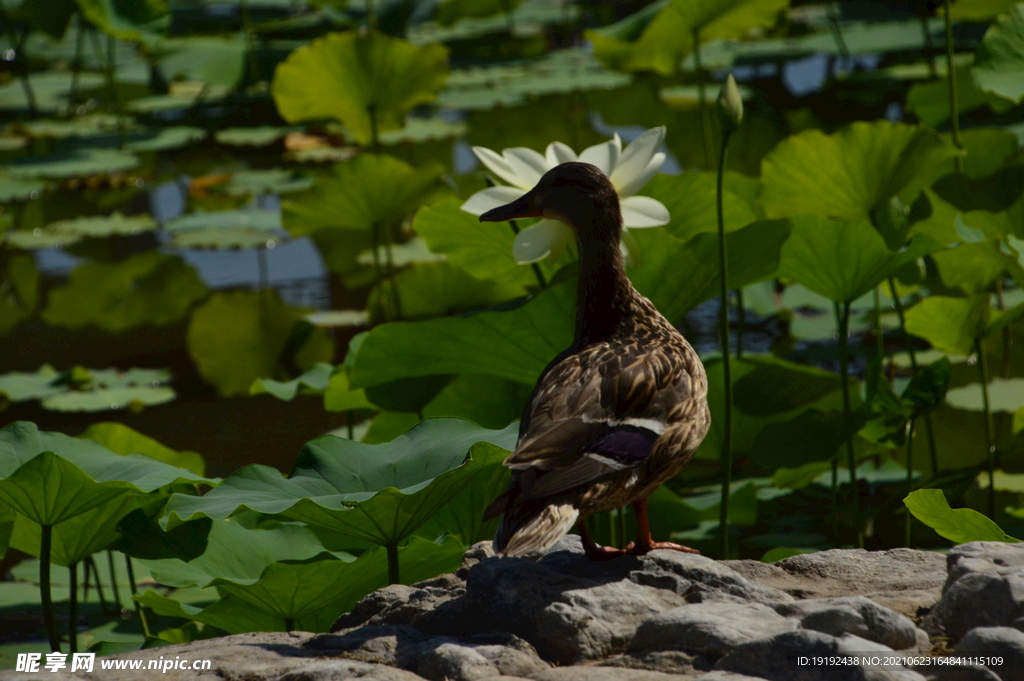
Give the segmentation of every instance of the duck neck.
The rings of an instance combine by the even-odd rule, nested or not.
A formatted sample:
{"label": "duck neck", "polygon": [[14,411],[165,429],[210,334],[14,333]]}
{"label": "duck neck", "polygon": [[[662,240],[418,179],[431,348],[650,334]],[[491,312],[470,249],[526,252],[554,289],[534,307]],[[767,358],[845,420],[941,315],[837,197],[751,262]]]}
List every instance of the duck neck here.
{"label": "duck neck", "polygon": [[580,243],[580,271],[576,312],[575,337],[577,341],[584,340],[591,342],[611,336],[631,316],[634,290],[626,274],[617,234],[611,239],[606,241],[589,239]]}

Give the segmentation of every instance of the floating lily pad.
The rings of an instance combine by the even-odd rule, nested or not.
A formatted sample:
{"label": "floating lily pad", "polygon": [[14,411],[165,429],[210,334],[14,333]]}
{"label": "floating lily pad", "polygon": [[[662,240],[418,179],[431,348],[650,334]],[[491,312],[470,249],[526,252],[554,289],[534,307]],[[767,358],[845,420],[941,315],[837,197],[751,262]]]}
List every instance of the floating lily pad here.
{"label": "floating lily pad", "polygon": [[228,128],[215,132],[215,138],[218,143],[230,146],[260,147],[270,145],[285,137],[288,133],[301,130],[301,128],[286,126],[257,126],[253,127],[236,127]]}
{"label": "floating lily pad", "polygon": [[51,411],[74,412],[95,412],[124,409],[136,409],[140,407],[153,406],[173,401],[176,397],[175,391],[168,387],[127,387],[86,391],[69,391],[42,400],[42,407]]}
{"label": "floating lily pad", "polygon": [[[56,113],[69,105],[69,96],[73,76],[71,72],[51,70],[29,74],[29,81],[34,95],[37,108],[44,113]],[[24,110],[28,108],[28,103],[22,83],[16,77],[0,86],[0,109]],[[78,87],[83,90],[101,87],[105,81],[102,74],[84,72],[79,74]]]}
{"label": "floating lily pad", "polygon": [[38,180],[21,179],[13,178],[4,174],[0,174],[0,203],[5,203],[13,201],[23,201],[37,198],[45,189],[45,182]]}
{"label": "floating lily pad", "polygon": [[[437,262],[446,260],[446,255],[432,252],[423,238],[415,238],[405,243],[391,246],[390,249],[383,247],[377,248],[377,256],[380,262],[390,262],[396,267],[403,267],[410,264],[424,262]],[[375,260],[373,250],[360,253],[357,259],[358,263],[365,266],[372,266]]]}
{"label": "floating lily pad", "polygon": [[[46,137],[62,139],[72,137],[80,138],[107,135],[117,130],[124,120],[114,114],[100,113],[94,113],[67,120],[60,119],[28,121],[22,124],[24,131],[34,137]],[[129,126],[134,122],[129,120]]]}
{"label": "floating lily pad", "polygon": [[405,126],[399,130],[388,131],[380,134],[380,142],[385,145],[390,145],[402,143],[411,143],[415,144],[438,140],[444,140],[463,137],[469,128],[463,123],[454,123],[439,117],[430,118],[410,117],[406,119]]}
{"label": "floating lily pad", "polygon": [[224,229],[247,230],[268,232],[282,228],[280,211],[276,210],[255,209],[243,208],[244,209],[190,213],[173,219],[167,222],[164,227],[167,232],[182,232],[190,230],[205,230]]}
{"label": "floating lily pad", "polygon": [[200,83],[205,92],[203,97],[220,96],[237,88],[244,74],[249,39],[241,34],[222,36],[178,36],[161,41],[156,51],[161,69],[169,79],[190,81]]}
{"label": "floating lily pad", "polygon": [[14,179],[30,179],[35,178],[60,179],[127,172],[137,167],[141,161],[135,155],[117,150],[96,148],[78,150],[69,154],[44,157],[30,157],[12,162],[3,168]]}
{"label": "floating lily pad", "polygon": [[313,186],[314,180],[312,176],[283,169],[275,168],[264,170],[247,170],[234,173],[224,189],[230,193],[236,195],[249,193],[257,195],[267,193],[282,194],[306,190]]}
{"label": "floating lily pad", "polygon": [[64,385],[55,384],[56,379],[60,376],[60,372],[47,363],[35,372],[20,372],[16,371],[0,375],[0,391],[7,400],[15,403],[35,399],[42,399],[59,393],[67,389]]}
{"label": "floating lily pad", "polygon": [[272,248],[278,241],[284,241],[282,237],[278,236],[272,237],[265,231],[254,229],[226,228],[215,228],[213,229],[193,229],[183,230],[173,233],[171,242],[174,247],[186,249],[246,249],[258,247]]}
{"label": "floating lily pad", "polygon": [[[1020,378],[1003,379],[998,377],[991,380],[988,385],[989,399],[989,408],[993,411],[1000,411],[1013,413],[1024,407],[1024,379]],[[981,384],[971,384],[949,390],[947,397],[947,402],[956,407],[973,411],[983,411],[983,405]]]}
{"label": "floating lily pad", "polygon": [[326,328],[336,328],[341,327],[364,326],[368,325],[369,321],[369,314],[367,310],[330,310],[314,312],[307,315],[303,318],[315,326]]}
{"label": "floating lily pad", "polygon": [[133,140],[124,145],[127,150],[138,152],[151,152],[172,150],[192,144],[202,140],[207,136],[207,131],[200,128],[185,126],[178,126],[159,130],[156,134],[144,139]]}
{"label": "floating lily pad", "polygon": [[131,42],[152,41],[158,40],[169,28],[171,19],[167,3],[163,0],[147,0],[130,3],[121,3],[114,0],[76,0],[80,10],[92,25],[117,39]]}
{"label": "floating lily pad", "polygon": [[330,382],[335,367],[327,363],[319,363],[293,380],[284,382],[266,378],[256,379],[250,388],[250,395],[270,394],[276,398],[285,401],[290,401],[300,394],[322,394]]}
{"label": "floating lily pad", "polygon": [[110,216],[102,217],[82,217],[55,222],[48,225],[44,231],[62,235],[103,238],[115,235],[130,235],[153,230],[157,227],[155,221],[148,215],[141,215],[126,217],[119,212],[114,212]]}
{"label": "floating lily pad", "polygon": [[61,248],[75,244],[84,237],[80,235],[52,232],[38,228],[33,230],[10,230],[3,234],[3,242],[13,249],[27,250]]}

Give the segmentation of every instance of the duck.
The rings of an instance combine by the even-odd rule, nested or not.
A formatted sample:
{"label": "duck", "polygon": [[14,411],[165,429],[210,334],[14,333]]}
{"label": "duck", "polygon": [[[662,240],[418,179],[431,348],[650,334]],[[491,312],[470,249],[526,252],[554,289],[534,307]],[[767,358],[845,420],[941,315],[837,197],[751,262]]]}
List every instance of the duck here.
{"label": "duck", "polygon": [[[619,199],[613,184],[598,167],[584,162],[566,162],[547,171],[532,189],[516,200],[481,214],[480,221],[492,222],[534,217],[560,220],[573,230],[579,250],[579,270],[573,343],[553,359],[542,372],[525,406],[515,449],[504,462],[513,474],[508,488],[486,509],[485,520],[501,516],[492,544],[496,555],[512,557],[543,553],[576,525],[587,557],[602,561],[625,555],[643,555],[658,548],[699,554],[689,546],[652,540],[647,512],[649,495],[686,466],[710,428],[706,373],[702,362],[687,340],[632,284],[627,275],[620,243],[623,228]],[[637,539],[623,548],[601,546],[590,537],[585,521],[588,515],[632,504],[637,524]]]}

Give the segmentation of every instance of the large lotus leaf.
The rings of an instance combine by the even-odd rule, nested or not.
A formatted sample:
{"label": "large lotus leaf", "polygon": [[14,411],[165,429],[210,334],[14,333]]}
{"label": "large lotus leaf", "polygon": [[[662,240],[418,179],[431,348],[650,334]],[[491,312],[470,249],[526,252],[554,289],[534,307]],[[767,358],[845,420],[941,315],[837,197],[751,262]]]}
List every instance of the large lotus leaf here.
{"label": "large lotus leaf", "polygon": [[[226,595],[204,609],[188,605],[150,590],[137,597],[138,602],[150,607],[158,614],[198,621],[231,633],[243,633],[253,631],[285,631],[291,629],[318,632],[326,632],[339,614],[347,612],[366,595],[388,584],[388,568],[386,552],[383,547],[373,547],[353,562],[331,559],[273,563],[266,568],[258,581],[253,585],[233,584],[225,580],[217,588]],[[398,549],[401,582],[409,585],[458,568],[464,548],[455,538],[449,538],[441,545],[414,536],[407,545]]]}
{"label": "large lotus leaf", "polygon": [[480,459],[481,464],[467,484],[416,531],[417,535],[433,540],[447,533],[456,536],[466,547],[492,538],[500,518],[484,520],[484,514],[489,505],[503,492],[507,489],[511,476],[509,469],[502,464],[508,455],[507,450],[489,443],[480,443],[474,447],[474,456]]}
{"label": "large lotus leaf", "polygon": [[330,363],[322,362],[317,364],[293,380],[285,382],[264,378],[255,380],[250,388],[249,395],[270,394],[276,398],[285,401],[290,401],[300,394],[322,394],[330,383],[334,368]]}
{"label": "large lotus leaf", "polygon": [[993,93],[1019,103],[1024,99],[1024,6],[1018,4],[989,27],[977,50],[975,64],[972,70],[975,83],[980,89]]}
{"label": "large lotus leaf", "polygon": [[[284,523],[269,529],[249,528],[240,523],[229,520],[207,521],[197,520],[177,527],[166,535],[165,543],[172,547],[181,540],[173,534],[196,527],[199,536],[189,538],[193,542],[198,538],[203,551],[197,555],[186,554],[172,557],[146,558],[136,549],[130,552],[146,565],[157,582],[174,587],[198,586],[203,587],[225,582],[249,585],[256,583],[267,566],[277,561],[292,560],[300,561],[315,557],[325,552],[323,545],[309,529],[300,525]],[[351,556],[341,553],[342,560],[351,561]],[[150,531],[160,531],[150,527]]]}
{"label": "large lotus leaf", "polygon": [[959,0],[951,5],[950,13],[952,18],[957,21],[987,21],[1010,10],[1020,0]]}
{"label": "large lotus leaf", "polygon": [[205,475],[205,462],[200,454],[190,451],[176,451],[145,435],[121,423],[115,422],[103,422],[90,425],[79,437],[91,440],[122,456],[138,453],[179,468],[185,468],[200,476]]}
{"label": "large lotus leaf", "polygon": [[72,412],[96,412],[126,409],[136,411],[148,406],[157,406],[174,400],[178,394],[171,388],[164,386],[130,386],[82,391],[68,391],[42,399],[41,406],[49,411]]}
{"label": "large lotus leaf", "polygon": [[[192,313],[187,334],[189,352],[203,378],[215,385],[223,396],[248,394],[250,387],[257,378],[278,375],[281,356],[305,310],[284,304],[275,290],[217,292]],[[330,359],[333,348],[323,329],[314,329],[303,345],[298,359],[307,366]]]}
{"label": "large lotus leaf", "polygon": [[333,118],[342,122],[361,145],[369,146],[380,132],[402,128],[407,113],[417,106],[433,101],[444,86],[448,73],[448,49],[439,43],[419,47],[400,39],[377,32],[348,31],[343,33],[332,33],[317,39],[291,53],[276,69],[271,91],[283,118],[290,122],[317,119]]}
{"label": "large lotus leaf", "polygon": [[7,256],[4,275],[0,282],[0,335],[6,334],[32,313],[38,304],[39,274],[35,264],[35,260],[30,254],[12,253]]}
{"label": "large lotus leaf", "polygon": [[971,355],[975,348],[975,340],[983,335],[988,322],[989,314],[988,294],[983,294],[964,298],[955,298],[940,296],[933,296],[926,298],[907,311],[905,317],[907,331],[928,340],[935,348],[950,353],[962,355]]}
{"label": "large lotus leaf", "polygon": [[572,342],[576,283],[569,281],[550,287],[518,307],[503,311],[486,311],[466,316],[444,318],[415,322],[395,322],[379,325],[370,331],[359,347],[349,376],[352,387],[365,387],[412,377],[468,373],[492,375],[532,385],[548,363]]}
{"label": "large lotus leaf", "polygon": [[76,0],[80,10],[84,16],[93,26],[118,39],[133,42],[156,39],[169,28],[171,18],[166,0],[135,0],[128,2],[113,0]]}
{"label": "large lotus leaf", "polygon": [[536,280],[529,268],[515,262],[512,248],[515,235],[508,225],[495,223],[481,223],[477,217],[460,210],[461,201],[454,198],[446,198],[424,207],[417,212],[412,227],[425,240],[431,251],[446,255],[450,264],[463,270],[475,278],[484,281],[488,280],[523,286],[534,284]]}
{"label": "large lotus leaf", "polygon": [[[665,228],[674,236],[685,241],[700,233],[717,231],[717,214],[716,173],[695,171],[674,175],[657,174],[639,193],[657,199],[668,208],[671,219]],[[725,217],[725,230],[729,232],[745,227],[758,218],[746,200],[726,189],[723,193],[723,210]]]}
{"label": "large lotus leaf", "polygon": [[116,235],[130,235],[153,230],[157,227],[152,217],[144,214],[126,217],[121,213],[116,211],[109,216],[81,217],[54,222],[47,225],[46,230],[57,233],[100,238]]}
{"label": "large lotus leaf", "polygon": [[283,204],[284,225],[294,236],[302,236],[329,227],[370,231],[374,225],[390,225],[399,221],[422,205],[437,188],[437,180],[444,171],[442,166],[435,164],[416,170],[404,162],[387,155],[362,154],[348,161],[336,164],[331,175],[318,180],[311,191]]}
{"label": "large lotus leaf", "polygon": [[[670,321],[679,322],[685,314],[704,301],[719,295],[718,234],[705,232],[697,235],[687,242],[676,239],[660,228],[631,231],[640,250],[636,257],[640,264],[630,271],[630,277],[639,292],[648,297]],[[759,221],[726,235],[730,287],[739,288],[773,276],[779,267],[779,253],[789,235],[790,227],[786,221]]]}
{"label": "large lotus leaf", "polygon": [[[0,478],[8,478],[24,465],[34,460],[40,453],[48,451],[53,452],[76,466],[80,473],[99,483],[114,482],[124,482],[143,492],[149,492],[175,482],[188,482],[216,485],[219,480],[202,477],[143,455],[119,456],[94,441],[75,438],[58,433],[40,432],[34,423],[21,421],[13,423],[0,430]],[[53,481],[43,480],[49,485]]]}
{"label": "large lotus leaf", "polygon": [[587,36],[593,42],[595,54],[609,66],[623,70],[652,70],[667,76],[676,72],[682,59],[695,49],[694,38],[696,34],[701,44],[716,38],[739,39],[746,37],[751,29],[774,24],[780,12],[788,6],[788,0],[672,0],[653,19],[634,42],[596,30],[587,32]]}
{"label": "large lotus leaf", "polygon": [[[1005,379],[997,377],[991,380],[987,386],[990,410],[1007,412],[1011,414],[1024,407],[1024,378],[1015,378]],[[959,408],[974,411],[984,411],[984,406],[981,385],[976,383],[963,386],[950,390],[946,397],[948,403]]]}
{"label": "large lotus leaf", "polygon": [[752,453],[755,460],[762,466],[770,470],[782,467],[796,467],[813,462],[830,460],[845,441],[864,425],[865,419],[861,414],[852,414],[848,422],[849,428],[844,427],[847,422],[842,411],[823,411],[816,409],[808,409],[789,421],[769,424],[755,437]]}
{"label": "large lotus leaf", "polygon": [[451,315],[493,306],[522,296],[526,292],[521,285],[494,281],[481,281],[441,260],[441,262],[420,262],[399,272],[389,279],[378,284],[371,292],[367,302],[373,321],[380,322],[373,313],[383,309],[392,310],[393,287],[397,287],[402,318],[411,320]]}
{"label": "large lotus leaf", "polygon": [[909,230],[908,235],[925,234],[941,244],[951,244],[961,240],[955,228],[956,218],[962,213],[957,207],[946,201],[933,191],[927,188],[922,191],[920,201],[927,216],[912,223]]}
{"label": "large lotus leaf", "polygon": [[1003,253],[994,240],[987,240],[982,242],[961,244],[954,248],[947,249],[933,254],[943,283],[949,288],[959,288],[969,294],[978,293],[988,288],[997,278],[1002,276],[1017,260]]}
{"label": "large lotus leaf", "polygon": [[450,416],[467,418],[487,428],[502,428],[521,417],[532,389],[530,385],[493,376],[473,374],[464,374],[456,377],[423,408],[423,416]]}
{"label": "large lotus leaf", "polygon": [[42,312],[44,320],[53,325],[77,328],[92,324],[112,333],[118,333],[142,324],[167,325],[181,319],[195,302],[206,295],[207,289],[194,270],[180,258],[153,250],[135,254],[117,262],[87,262],[72,271],[67,285],[51,290],[48,307]]}
{"label": "large lotus leaf", "polygon": [[324,391],[324,407],[325,411],[344,412],[358,410],[375,410],[375,406],[368,400],[363,389],[354,389],[350,388],[347,370],[339,370],[332,375],[328,384]]}
{"label": "large lotus leaf", "polygon": [[754,416],[766,416],[795,409],[809,405],[841,388],[841,378],[835,373],[771,357],[751,357],[746,360],[748,364],[753,364],[754,368],[735,383],[734,405],[739,409]]}
{"label": "large lotus leaf", "polygon": [[161,70],[167,78],[189,81],[200,81],[215,93],[225,93],[235,89],[240,83],[245,71],[246,53],[249,48],[249,40],[242,34],[216,36],[204,36],[198,35],[178,36],[161,41],[154,52]]}
{"label": "large lotus leaf", "polygon": [[[915,83],[907,93],[906,105],[922,122],[932,127],[941,126],[949,121],[951,113],[948,81],[944,78],[940,80]],[[961,115],[987,105],[993,112],[1002,113],[1013,107],[1012,102],[1000,96],[983,91],[975,83],[970,70],[966,67],[954,69],[957,86],[957,100],[958,110]],[[962,135],[971,131],[967,130]]]}
{"label": "large lotus leaf", "polygon": [[817,293],[837,302],[850,302],[871,291],[880,283],[892,276],[902,267],[941,247],[927,236],[918,236],[907,248],[896,252],[890,251],[881,235],[864,219],[832,220],[814,215],[802,215],[790,219],[793,231],[783,247],[779,271],[781,275],[799,283]]}
{"label": "large lotus leaf", "polygon": [[955,147],[927,128],[883,121],[857,122],[830,136],[818,130],[808,130],[792,136],[779,143],[763,160],[761,201],[767,217],[786,217],[806,213],[836,218],[871,219],[874,211],[898,195],[911,200],[941,172],[944,162],[958,153]]}
{"label": "large lotus leaf", "polygon": [[967,508],[954,509],[950,508],[941,489],[923,489],[911,492],[904,500],[904,504],[916,518],[942,536],[958,544],[976,541],[992,541],[1012,543],[1019,543],[1021,540],[1008,535],[992,520],[977,511]]}
{"label": "large lotus leaf", "polygon": [[16,179],[66,179],[78,177],[122,173],[132,170],[138,166],[140,162],[137,156],[129,153],[112,149],[98,148],[85,148],[67,154],[42,157],[26,157],[12,162],[5,167],[7,174]]}
{"label": "large lotus leaf", "polygon": [[[167,499],[162,495],[127,493],[121,492],[116,496],[93,508],[55,525],[52,532],[51,560],[54,564],[66,567],[85,559],[97,552],[109,547],[121,537],[117,527],[120,520],[130,512],[139,509],[148,514],[156,513]],[[10,546],[38,558],[41,544],[41,526],[27,517],[18,515],[11,538]]]}
{"label": "large lotus leaf", "polygon": [[266,513],[277,513],[351,537],[382,545],[396,543],[410,535],[467,484],[473,473],[490,462],[486,457],[474,456],[473,445],[482,441],[511,449],[517,437],[516,425],[501,431],[487,430],[463,419],[428,419],[388,444],[368,445],[329,435],[307,443],[289,478],[266,466],[249,466],[227,478],[221,486],[202,497],[174,496],[168,505],[167,525],[202,514],[219,520],[243,508]]}

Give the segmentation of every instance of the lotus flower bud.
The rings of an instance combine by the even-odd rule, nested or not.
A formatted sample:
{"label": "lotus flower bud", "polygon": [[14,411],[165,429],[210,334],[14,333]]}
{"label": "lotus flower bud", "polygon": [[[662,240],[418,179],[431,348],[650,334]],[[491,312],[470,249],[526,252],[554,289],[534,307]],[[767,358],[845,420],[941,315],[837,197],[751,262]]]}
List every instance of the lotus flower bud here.
{"label": "lotus flower bud", "polygon": [[729,74],[725,83],[722,88],[718,98],[718,104],[721,117],[726,131],[731,132],[735,131],[738,127],[743,117],[743,102],[736,82],[732,74]]}

